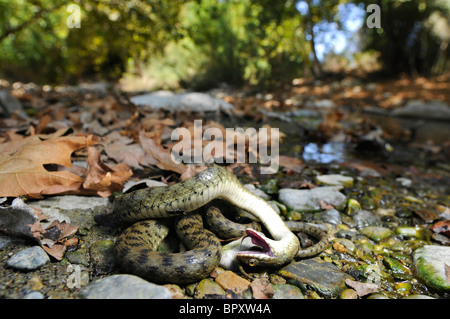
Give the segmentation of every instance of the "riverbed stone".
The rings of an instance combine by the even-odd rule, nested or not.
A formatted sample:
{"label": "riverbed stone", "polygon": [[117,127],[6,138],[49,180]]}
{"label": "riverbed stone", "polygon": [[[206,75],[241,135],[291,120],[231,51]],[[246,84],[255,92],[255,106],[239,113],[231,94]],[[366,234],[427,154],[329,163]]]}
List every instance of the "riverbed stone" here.
{"label": "riverbed stone", "polygon": [[371,226],[381,226],[382,222],[380,217],[377,216],[371,212],[366,210],[360,210],[356,212],[355,212],[352,218],[355,224],[355,227],[359,230],[366,227]]}
{"label": "riverbed stone", "polygon": [[210,278],[206,278],[202,280],[201,280],[195,288],[195,298],[201,299],[206,297],[204,296],[218,295],[222,295],[222,296],[226,294],[224,289],[217,283],[212,279]]}
{"label": "riverbed stone", "polygon": [[439,291],[450,292],[450,247],[430,245],[426,245],[415,250],[413,254],[413,264],[414,272],[418,279],[424,283],[429,288]]}
{"label": "riverbed stone", "polygon": [[393,231],[388,228],[379,226],[369,226],[364,228],[360,229],[360,233],[365,236],[377,242],[379,242],[384,239],[392,235]]}
{"label": "riverbed stone", "polygon": [[316,211],[321,210],[321,202],[329,204],[338,209],[342,209],[346,202],[346,196],[339,191],[343,186],[325,186],[323,187],[318,187],[311,189],[298,189],[284,188],[279,191],[279,200],[284,204],[294,210],[301,211]]}
{"label": "riverbed stone", "polygon": [[328,185],[341,185],[345,187],[352,187],[353,185],[353,178],[351,177],[339,174],[329,174],[325,175],[320,175],[316,177],[317,182]]}
{"label": "riverbed stone", "polygon": [[212,96],[206,93],[194,92],[176,94],[170,91],[162,90],[132,97],[130,101],[146,110],[165,110],[173,112],[181,111],[202,112],[212,112],[223,111],[228,112],[234,108],[233,104],[228,103],[221,99],[212,97]]}
{"label": "riverbed stone", "polygon": [[392,113],[394,116],[419,118],[421,119],[425,118],[439,120],[450,120],[450,106],[444,102],[436,100],[427,101],[419,100],[411,100],[404,106],[400,108],[393,110]]}
{"label": "riverbed stone", "polygon": [[139,277],[132,275],[119,274],[100,279],[97,280],[89,284],[80,290],[79,297],[87,299],[171,299],[172,295],[169,289],[163,286],[151,283]]}
{"label": "riverbed stone", "polygon": [[234,272],[227,270],[216,277],[215,280],[222,288],[226,290],[230,290],[238,294],[239,294],[250,287],[250,282],[234,273]]}
{"label": "riverbed stone", "polygon": [[347,288],[345,282],[346,279],[353,279],[353,277],[340,270],[338,267],[331,263],[326,262],[319,258],[313,258],[291,263],[278,271],[279,274],[286,279],[288,283],[298,286],[303,291],[310,289],[315,291],[320,295],[326,298],[335,298],[339,296],[343,290]]}
{"label": "riverbed stone", "polygon": [[35,246],[22,250],[13,256],[5,263],[10,267],[19,270],[26,271],[30,271],[35,270],[40,268],[50,261],[48,256],[44,249],[39,246]]}
{"label": "riverbed stone", "polygon": [[300,289],[296,286],[288,284],[277,284],[272,286],[274,293],[272,299],[305,299],[305,298]]}

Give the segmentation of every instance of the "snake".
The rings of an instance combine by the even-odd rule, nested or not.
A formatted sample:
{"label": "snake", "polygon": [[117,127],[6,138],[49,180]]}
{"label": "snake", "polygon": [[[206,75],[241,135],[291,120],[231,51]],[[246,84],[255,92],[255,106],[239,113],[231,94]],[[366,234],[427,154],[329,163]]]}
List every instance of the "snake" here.
{"label": "snake", "polygon": [[[113,205],[113,216],[124,223],[133,224],[120,235],[115,245],[115,256],[120,266],[129,272],[156,282],[185,283],[194,282],[206,276],[219,264],[229,268],[237,261],[252,266],[279,267],[291,261],[295,258],[317,253],[324,249],[327,243],[326,235],[313,226],[303,225],[303,231],[322,238],[317,245],[305,250],[300,250],[300,243],[298,238],[289,228],[268,202],[252,193],[243,186],[232,172],[221,166],[213,166],[182,182],[166,187],[146,188],[123,194],[116,198]],[[243,245],[244,239],[237,239],[222,247],[218,237],[205,228],[198,210],[215,199],[222,199],[251,214],[263,225],[272,238],[267,237],[263,232],[250,228],[245,228],[245,238],[250,238],[250,243]],[[155,222],[175,216],[175,226],[178,235],[187,242],[188,251],[180,253],[163,253],[156,251],[155,239],[160,240],[166,232],[164,222]],[[157,228],[162,232],[150,230]]]}

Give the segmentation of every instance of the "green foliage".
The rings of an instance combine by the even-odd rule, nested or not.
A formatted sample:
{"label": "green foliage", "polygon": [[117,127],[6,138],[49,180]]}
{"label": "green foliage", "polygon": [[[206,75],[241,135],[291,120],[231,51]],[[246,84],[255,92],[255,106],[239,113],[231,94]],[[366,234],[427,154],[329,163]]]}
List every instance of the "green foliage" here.
{"label": "green foliage", "polygon": [[[394,75],[404,72],[412,74],[442,73],[449,67],[448,44],[450,35],[442,25],[450,26],[450,6],[446,0],[380,0],[382,15],[382,29],[362,28],[359,37],[365,40],[365,48],[354,57],[353,62],[329,53],[329,61],[320,64],[312,49],[321,31],[319,27],[323,21],[338,22],[338,5],[350,2],[372,4],[370,0],[351,1],[347,0],[305,0],[309,13],[301,15],[295,7],[298,0],[168,0],[132,0],[128,1],[108,0],[0,0],[0,75],[9,79],[45,83],[75,82],[81,79],[93,80],[98,79],[117,80],[123,76],[130,83],[140,78],[142,88],[172,88],[187,87],[197,89],[207,89],[225,82],[234,85],[270,86],[288,81],[323,67],[326,71],[343,72],[356,65],[358,74],[377,70],[381,61],[387,74]],[[81,10],[81,28],[68,28],[67,20],[71,14],[67,9],[69,4],[77,4]]]}
{"label": "green foliage", "polygon": [[[414,75],[423,74],[430,74],[435,60],[441,54],[447,54],[448,61],[448,51],[439,53],[441,45],[445,40],[437,38],[433,33],[429,25],[429,19],[432,14],[436,12],[442,12],[447,21],[447,29],[450,24],[450,8],[448,2],[439,0],[430,1],[428,0],[405,0],[401,1],[391,0],[383,0],[378,2],[381,7],[381,29],[363,29],[367,42],[366,49],[380,52],[383,65],[384,73],[390,75],[398,74],[403,72]],[[374,1],[362,1],[367,5]]]}

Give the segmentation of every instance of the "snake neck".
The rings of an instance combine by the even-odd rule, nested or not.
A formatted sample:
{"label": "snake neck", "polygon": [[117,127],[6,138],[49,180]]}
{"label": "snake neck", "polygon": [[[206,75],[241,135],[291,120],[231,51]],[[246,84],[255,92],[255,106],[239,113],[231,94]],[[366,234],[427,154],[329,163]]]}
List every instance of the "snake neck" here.
{"label": "snake neck", "polygon": [[[272,240],[257,232],[248,230],[247,234],[259,243],[270,247],[271,253],[277,257],[277,263],[282,264],[293,259],[300,247],[299,239],[293,234],[281,218],[275,211],[270,204],[258,196],[255,195],[245,188],[234,176],[223,188],[225,190],[220,197],[247,211],[257,217],[269,232],[273,238]],[[249,253],[247,259],[251,257]]]}

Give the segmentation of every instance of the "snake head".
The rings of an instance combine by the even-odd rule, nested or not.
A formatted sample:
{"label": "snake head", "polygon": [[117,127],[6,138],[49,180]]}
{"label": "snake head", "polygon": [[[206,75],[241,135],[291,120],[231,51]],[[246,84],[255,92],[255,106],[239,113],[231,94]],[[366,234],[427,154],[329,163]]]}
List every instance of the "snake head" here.
{"label": "snake head", "polygon": [[287,256],[284,249],[283,250],[279,249],[280,245],[280,241],[276,241],[268,238],[262,233],[256,231],[252,229],[246,229],[246,234],[248,235],[243,238],[251,238],[251,241],[254,246],[249,250],[244,251],[240,251],[235,255],[240,261],[250,266],[278,266],[284,264],[290,256]]}

